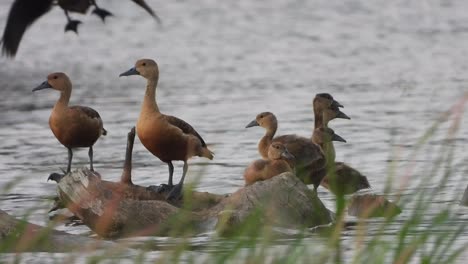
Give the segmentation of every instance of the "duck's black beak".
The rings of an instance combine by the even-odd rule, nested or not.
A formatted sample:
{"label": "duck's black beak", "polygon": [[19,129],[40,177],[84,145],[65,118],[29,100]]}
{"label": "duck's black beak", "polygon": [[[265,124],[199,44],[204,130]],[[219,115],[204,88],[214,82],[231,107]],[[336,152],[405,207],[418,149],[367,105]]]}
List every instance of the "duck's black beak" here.
{"label": "duck's black beak", "polygon": [[352,119],[351,118],[341,111],[339,109],[337,112],[336,118],[348,119]]}
{"label": "duck's black beak", "polygon": [[286,150],[287,151],[285,151],[280,155],[283,157],[288,160],[294,160],[295,158],[295,156],[290,153],[290,152]]}
{"label": "duck's black beak", "polygon": [[53,88],[52,87],[47,81],[45,81],[42,83],[31,91],[34,91],[32,92],[45,89],[49,88]]}
{"label": "duck's black beak", "polygon": [[252,121],[245,127],[248,128],[255,126],[259,126],[258,122],[255,120]]}
{"label": "duck's black beak", "polygon": [[135,69],[137,68],[133,67],[127,71],[120,74],[119,77],[126,76],[136,75],[140,75],[140,73]]}
{"label": "duck's black beak", "polygon": [[342,104],[335,100],[332,101],[332,106],[335,107],[345,108],[344,107]]}
{"label": "duck's black beak", "polygon": [[331,139],[333,141],[338,141],[346,143],[346,140],[344,139],[340,136],[336,134],[333,134],[333,135]]}

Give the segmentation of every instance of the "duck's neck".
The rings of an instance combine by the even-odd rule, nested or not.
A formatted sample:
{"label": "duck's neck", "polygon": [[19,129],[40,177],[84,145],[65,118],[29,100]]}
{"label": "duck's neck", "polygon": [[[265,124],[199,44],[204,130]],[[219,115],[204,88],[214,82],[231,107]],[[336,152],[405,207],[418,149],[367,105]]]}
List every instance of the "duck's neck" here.
{"label": "duck's neck", "polygon": [[265,134],[260,141],[258,145],[258,149],[260,153],[263,158],[268,158],[268,149],[277,130],[277,124],[274,124],[267,129]]}
{"label": "duck's neck", "polygon": [[314,109],[314,129],[316,129],[325,125],[326,126],[323,122],[323,115],[320,110]]}
{"label": "duck's neck", "polygon": [[71,94],[71,89],[67,89],[63,91],[61,91],[60,97],[57,101],[54,107],[54,110],[64,109],[68,107],[69,102]]}
{"label": "duck's neck", "polygon": [[141,111],[142,115],[144,113],[160,113],[158,106],[156,102],[156,89],[158,81],[158,78],[154,78],[152,79],[148,79],[147,84],[147,86]]}

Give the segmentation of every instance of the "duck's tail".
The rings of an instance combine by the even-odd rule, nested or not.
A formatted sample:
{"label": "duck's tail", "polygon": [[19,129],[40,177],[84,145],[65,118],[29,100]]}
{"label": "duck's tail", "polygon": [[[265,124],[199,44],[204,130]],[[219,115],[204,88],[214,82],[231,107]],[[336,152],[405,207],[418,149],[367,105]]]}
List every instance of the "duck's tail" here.
{"label": "duck's tail", "polygon": [[106,136],[107,134],[107,130],[103,128],[102,127],[101,134],[101,135]]}

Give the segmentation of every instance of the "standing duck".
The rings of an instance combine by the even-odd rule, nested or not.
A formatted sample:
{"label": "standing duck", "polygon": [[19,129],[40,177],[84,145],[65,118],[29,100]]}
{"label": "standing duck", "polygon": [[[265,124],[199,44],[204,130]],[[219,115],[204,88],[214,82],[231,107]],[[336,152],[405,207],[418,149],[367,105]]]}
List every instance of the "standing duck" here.
{"label": "standing duck", "polygon": [[[163,114],[160,111],[156,101],[156,89],[159,77],[159,72],[157,63],[153,60],[149,59],[141,59],[136,62],[134,67],[119,76],[142,75],[147,81],[147,86],[136,128],[138,137],[144,146],[154,155],[164,162],[168,164],[169,172],[168,187],[172,189],[167,198],[171,200],[180,199],[184,180],[188,169],[187,160],[194,156],[198,156],[213,159],[213,153],[208,149],[204,140],[192,126],[186,122],[176,117]],[[177,185],[173,185],[173,173],[174,169],[172,161],[179,160],[184,162],[182,177]]]}
{"label": "standing duck", "polygon": [[277,120],[274,114],[270,112],[264,112],[257,115],[255,120],[251,121],[246,127],[261,126],[267,131],[258,144],[258,151],[264,159],[268,158],[268,151],[271,144],[275,142],[282,143],[295,158],[294,162],[294,166],[296,169],[296,174],[301,180],[307,184],[314,183],[314,189],[316,189],[320,183],[321,179],[326,175],[326,160],[323,153],[318,145],[314,144],[310,139],[293,134],[274,137],[277,130],[278,124]]}
{"label": "standing duck", "polygon": [[93,163],[93,146],[101,135],[106,135],[107,131],[103,127],[103,122],[98,112],[91,108],[84,106],[68,106],[72,90],[72,84],[68,76],[65,73],[57,72],[48,75],[47,80],[31,91],[36,91],[50,88],[55,90],[60,91],[60,97],[57,101],[53,109],[49,119],[49,125],[53,133],[60,143],[68,149],[68,160],[67,173],[70,172],[74,148],[81,148],[85,147],[89,148],[90,170],[94,172]]}
{"label": "standing duck", "polygon": [[282,143],[278,142],[273,142],[268,149],[268,159],[260,159],[253,162],[247,167],[244,173],[245,185],[250,185],[257,181],[261,181],[269,179],[284,172],[293,172],[289,162],[294,159],[294,156],[290,154],[286,147]]}

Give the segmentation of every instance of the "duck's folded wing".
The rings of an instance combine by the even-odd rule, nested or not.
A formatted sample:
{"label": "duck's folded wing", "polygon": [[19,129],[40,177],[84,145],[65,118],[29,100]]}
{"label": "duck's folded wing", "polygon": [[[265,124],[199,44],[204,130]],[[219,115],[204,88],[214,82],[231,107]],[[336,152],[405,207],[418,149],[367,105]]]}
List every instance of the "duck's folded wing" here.
{"label": "duck's folded wing", "polygon": [[160,23],[161,23],[161,21],[159,17],[157,15],[147,3],[143,0],[131,0],[135,3],[144,9]]}
{"label": "duck's folded wing", "polygon": [[46,13],[50,10],[52,6],[53,0],[16,0],[12,5],[7,20],[6,26],[3,34],[2,41],[2,52],[8,56],[15,56],[18,50],[19,44],[26,29],[40,17]]}
{"label": "duck's folded wing", "polygon": [[90,118],[101,118],[98,112],[95,110],[89,107],[83,106],[72,106],[68,108],[75,111],[79,111],[84,114]]}
{"label": "duck's folded wing", "polygon": [[172,125],[177,127],[182,130],[185,134],[190,134],[196,136],[201,142],[203,147],[206,147],[206,144],[204,140],[192,126],[186,122],[176,117],[167,115],[165,117],[168,122]]}

